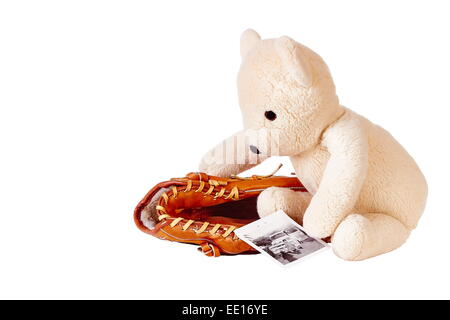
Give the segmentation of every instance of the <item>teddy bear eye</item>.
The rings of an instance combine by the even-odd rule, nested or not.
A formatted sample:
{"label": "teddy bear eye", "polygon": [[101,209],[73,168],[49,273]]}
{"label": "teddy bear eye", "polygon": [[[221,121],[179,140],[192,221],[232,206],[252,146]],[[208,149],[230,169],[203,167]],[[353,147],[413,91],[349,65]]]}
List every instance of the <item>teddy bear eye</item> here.
{"label": "teddy bear eye", "polygon": [[266,111],[265,114],[265,116],[268,120],[273,121],[276,119],[277,115],[272,111]]}

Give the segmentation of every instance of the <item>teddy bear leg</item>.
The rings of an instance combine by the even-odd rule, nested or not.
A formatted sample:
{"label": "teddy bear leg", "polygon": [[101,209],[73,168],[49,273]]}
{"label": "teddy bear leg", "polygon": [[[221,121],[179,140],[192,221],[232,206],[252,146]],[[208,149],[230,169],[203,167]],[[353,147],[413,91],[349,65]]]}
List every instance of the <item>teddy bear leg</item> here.
{"label": "teddy bear leg", "polygon": [[270,187],[262,192],[259,196],[257,202],[257,209],[260,217],[264,217],[277,211],[282,210],[297,222],[302,224],[303,216],[311,200],[311,195],[306,192],[298,192],[290,189],[277,187]]}
{"label": "teddy bear leg", "polygon": [[410,230],[406,227],[398,220],[388,215],[371,213],[372,214],[351,214],[344,219],[337,228],[332,238],[332,246],[335,254],[345,260],[352,260],[350,261],[362,260],[394,250],[403,244],[410,234]]}

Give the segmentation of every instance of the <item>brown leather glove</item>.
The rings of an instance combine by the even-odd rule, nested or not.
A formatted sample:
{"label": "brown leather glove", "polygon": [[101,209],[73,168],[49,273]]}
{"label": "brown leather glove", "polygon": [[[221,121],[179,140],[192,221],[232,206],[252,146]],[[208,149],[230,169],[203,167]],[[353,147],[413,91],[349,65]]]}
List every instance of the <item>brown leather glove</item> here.
{"label": "brown leather glove", "polygon": [[199,249],[208,256],[217,256],[224,254],[254,253],[257,251],[240,239],[234,234],[234,230],[259,218],[257,212],[256,204],[257,196],[265,189],[273,186],[289,188],[300,191],[307,191],[296,177],[268,176],[253,176],[249,178],[234,177],[229,179],[211,176],[204,173],[189,173],[185,178],[174,178],[168,181],[160,183],[151,189],[135,209],[134,217],[136,225],[143,231],[161,239],[201,245]]}

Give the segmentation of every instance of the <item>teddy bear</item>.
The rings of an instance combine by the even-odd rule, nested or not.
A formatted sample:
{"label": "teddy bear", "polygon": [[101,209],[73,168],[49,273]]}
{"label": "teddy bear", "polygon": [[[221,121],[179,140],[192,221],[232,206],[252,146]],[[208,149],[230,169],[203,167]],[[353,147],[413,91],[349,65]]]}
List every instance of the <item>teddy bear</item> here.
{"label": "teddy bear", "polygon": [[[329,69],[321,57],[314,51],[286,36],[263,40],[254,30],[248,29],[241,35],[240,50],[242,60],[237,80],[239,101],[245,128],[225,141],[231,142],[245,139],[245,143],[237,143],[228,149],[227,161],[211,161],[224,153],[222,143],[210,150],[201,161],[200,170],[212,175],[226,177],[238,174],[257,165],[271,156],[288,156],[298,177],[309,192],[296,192],[289,189],[272,187],[262,192],[257,199],[257,210],[261,218],[281,209],[303,226],[309,235],[319,238],[329,238],[334,252],[340,258],[351,261],[362,260],[394,250],[403,244],[417,224],[424,210],[427,196],[427,183],[417,164],[402,146],[386,130],[346,107],[340,105]],[[268,141],[252,138],[250,132],[259,132],[265,130]]]}

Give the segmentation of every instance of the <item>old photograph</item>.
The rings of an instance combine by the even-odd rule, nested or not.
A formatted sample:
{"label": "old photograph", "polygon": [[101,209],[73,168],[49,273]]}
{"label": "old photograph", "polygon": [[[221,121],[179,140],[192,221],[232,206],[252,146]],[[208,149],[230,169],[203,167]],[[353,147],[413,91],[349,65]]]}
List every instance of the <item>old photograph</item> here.
{"label": "old photograph", "polygon": [[271,257],[282,265],[287,265],[297,261],[311,254],[328,247],[326,243],[321,240],[309,236],[300,225],[293,220],[282,211],[279,211],[240,228],[235,232],[240,238],[262,253]]}

